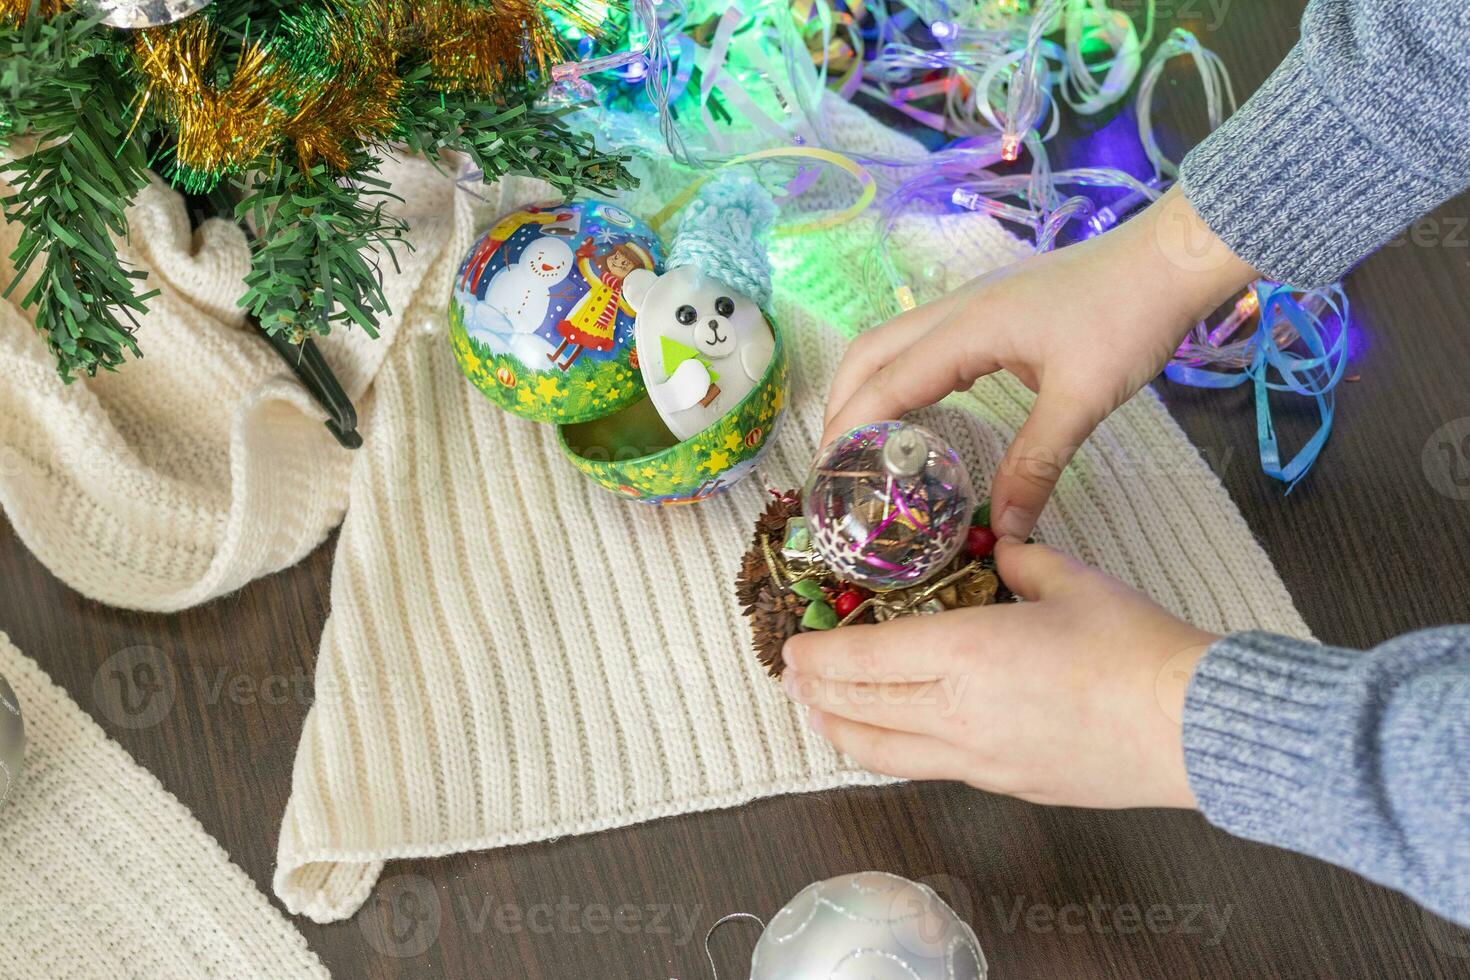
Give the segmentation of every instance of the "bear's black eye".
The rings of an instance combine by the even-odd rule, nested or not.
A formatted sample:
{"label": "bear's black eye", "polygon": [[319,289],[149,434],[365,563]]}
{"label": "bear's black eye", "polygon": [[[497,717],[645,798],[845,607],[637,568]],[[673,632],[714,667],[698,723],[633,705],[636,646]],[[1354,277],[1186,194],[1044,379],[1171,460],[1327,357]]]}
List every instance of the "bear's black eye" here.
{"label": "bear's black eye", "polygon": [[678,308],[674,314],[679,323],[685,325],[689,325],[695,322],[698,317],[698,311],[693,307],[687,304]]}
{"label": "bear's black eye", "polygon": [[715,309],[718,315],[727,318],[733,315],[735,308],[732,298],[721,296],[715,301]]}

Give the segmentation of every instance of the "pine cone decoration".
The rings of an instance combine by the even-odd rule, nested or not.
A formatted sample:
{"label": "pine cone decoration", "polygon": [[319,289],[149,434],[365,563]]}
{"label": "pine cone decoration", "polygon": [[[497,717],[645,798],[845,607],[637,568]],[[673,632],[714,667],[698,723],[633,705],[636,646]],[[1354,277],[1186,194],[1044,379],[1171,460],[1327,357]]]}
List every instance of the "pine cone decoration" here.
{"label": "pine cone decoration", "polygon": [[[785,668],[783,646],[790,637],[806,629],[839,628],[843,618],[865,602],[869,603],[854,622],[883,622],[891,618],[1010,601],[1013,597],[995,572],[993,559],[961,553],[932,578],[909,588],[873,596],[844,582],[818,557],[808,553],[807,546],[793,543],[791,553],[783,553],[788,523],[802,513],[801,491],[772,492],[773,498],[756,523],[752,546],[743,557],[735,592],[752,629],[754,650],[771,677],[780,678]],[[812,598],[804,597],[785,586],[789,578]],[[766,560],[768,546],[776,569]],[[811,591],[812,584],[823,591],[819,594]],[[815,601],[823,597],[832,605]]]}
{"label": "pine cone decoration", "polygon": [[801,499],[799,491],[788,491],[784,493],[772,493],[773,498],[757,521],[751,547],[743,557],[736,585],[737,598],[747,616],[753,616],[758,595],[770,581],[770,570],[765,560],[762,541],[768,539],[774,549],[779,551],[788,521],[801,513]]}
{"label": "pine cone decoration", "polygon": [[761,552],[757,549],[747,552],[743,557],[736,585],[736,595],[744,613],[748,616],[753,614],[757,598],[761,591],[770,581],[769,568]]}
{"label": "pine cone decoration", "polygon": [[798,632],[807,604],[807,599],[769,583],[757,596],[751,614],[755,650],[759,659],[773,677],[779,677],[785,669],[782,648],[787,639]]}
{"label": "pine cone decoration", "polygon": [[793,490],[782,493],[773,493],[773,499],[756,522],[755,541],[758,545],[763,535],[772,536],[773,542],[778,543],[783,539],[785,527],[790,519],[802,513],[802,503],[800,491]]}

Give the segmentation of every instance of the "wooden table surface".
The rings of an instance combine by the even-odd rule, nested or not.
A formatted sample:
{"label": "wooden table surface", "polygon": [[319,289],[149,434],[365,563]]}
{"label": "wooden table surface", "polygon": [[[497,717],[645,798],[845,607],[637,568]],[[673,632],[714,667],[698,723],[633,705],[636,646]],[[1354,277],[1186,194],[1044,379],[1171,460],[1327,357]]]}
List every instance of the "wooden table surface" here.
{"label": "wooden table surface", "polygon": [[[703,932],[725,912],[748,911],[767,917],[808,882],[871,867],[930,882],[975,924],[996,978],[1205,977],[1470,977],[1470,935],[1424,915],[1408,900],[1322,863],[1228,837],[1194,814],[1046,809],[949,784],[808,794],[535,846],[388,865],[374,897],[355,920],[328,926],[296,923],[335,976],[343,978],[708,978]],[[1406,241],[1375,256],[1348,280],[1360,350],[1352,369],[1362,380],[1341,386],[1336,431],[1312,475],[1288,498],[1258,471],[1248,395],[1158,386],[1172,411],[1210,460],[1278,566],[1309,625],[1323,641],[1364,646],[1416,628],[1470,618],[1470,441],[1470,259],[1470,201],[1460,199],[1419,225]],[[48,574],[0,519],[0,626],[200,819],[268,895],[279,827],[328,601],[334,538],[300,565],[186,614],[164,617],[111,610],[81,598]],[[1188,25],[1225,59],[1242,94],[1253,91],[1294,41],[1302,1],[1162,0],[1163,23]],[[171,654],[178,666],[172,705],[150,728],[133,726],[120,700],[126,693],[101,667],[118,652],[141,646]],[[1160,94],[1183,140],[1202,133],[1202,102],[1190,72],[1181,69]],[[1125,141],[1098,134],[1106,119],[1075,127],[1061,143],[1060,159],[1138,158]],[[755,930],[732,924],[714,940],[722,978],[743,978]]]}

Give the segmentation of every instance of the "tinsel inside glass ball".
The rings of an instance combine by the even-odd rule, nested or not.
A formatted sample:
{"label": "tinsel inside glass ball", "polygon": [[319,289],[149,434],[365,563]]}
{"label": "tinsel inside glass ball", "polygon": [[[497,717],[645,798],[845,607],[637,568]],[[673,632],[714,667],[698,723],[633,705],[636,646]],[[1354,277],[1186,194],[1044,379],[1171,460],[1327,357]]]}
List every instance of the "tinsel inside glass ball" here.
{"label": "tinsel inside glass ball", "polygon": [[882,422],[859,427],[836,439],[821,451],[804,493],[804,512],[815,548],[834,574],[848,581],[880,592],[918,585],[944,568],[961,549],[977,502],[968,474],[954,449],[927,428],[905,422]]}

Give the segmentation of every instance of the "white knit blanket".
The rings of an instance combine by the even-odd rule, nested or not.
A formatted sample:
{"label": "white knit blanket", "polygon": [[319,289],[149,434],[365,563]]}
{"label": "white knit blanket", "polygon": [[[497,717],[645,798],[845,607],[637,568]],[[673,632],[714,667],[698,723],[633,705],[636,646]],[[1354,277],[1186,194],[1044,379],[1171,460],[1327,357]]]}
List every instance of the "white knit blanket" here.
{"label": "white knit blanket", "polygon": [[[115,375],[63,390],[22,315],[0,303],[0,352],[22,380],[0,394],[1,503],[31,548],[67,583],[104,602],[158,610],[189,606],[300,559],[345,511],[316,676],[316,700],[306,721],[279,843],[275,891],[290,909],[322,922],[348,917],[365,901],[385,860],[511,845],[740,803],[760,796],[882,781],[851,766],[813,735],[755,661],[732,592],[733,576],[768,487],[799,486],[819,435],[824,393],[850,333],[875,319],[860,277],[876,226],[871,216],[821,234],[822,263],[802,263],[790,245],[777,249],[775,313],[794,354],[789,418],[758,474],[726,495],[691,507],[655,509],[619,500],[590,483],[560,457],[553,429],[502,414],[460,377],[441,329],[449,282],[484,215],[548,195],[529,181],[505,181],[479,206],[421,161],[389,166],[418,247],[387,282],[396,315],[377,344],[343,333],[324,345],[351,393],[364,392],[367,445],[354,456],[335,448],[310,406],[229,308],[246,256],[238,233],[217,225],[190,240],[178,200],[157,187],[134,209],[135,253],[166,290],[139,334],[149,357]],[[1037,530],[1044,539],[1142,587],[1174,611],[1213,631],[1257,627],[1308,634],[1274,570],[1209,468],[1149,391],[1110,417],[1077,457]],[[909,218],[899,224],[893,252],[910,278],[937,270],[948,287],[1018,257],[1025,249],[988,218],[968,214]],[[1032,397],[1009,378],[991,378],[927,414],[958,445],[983,488]],[[840,102],[830,107],[851,148],[879,155],[913,154],[918,147]],[[648,216],[682,184],[683,178],[659,172],[623,205]]]}
{"label": "white knit blanket", "polygon": [[12,685],[22,710],[28,743],[25,762],[10,797],[0,808],[0,975],[17,980],[116,980],[122,978],[208,978],[218,980],[329,977],[305,941],[157,778],[140,767],[0,632],[0,672]]}

